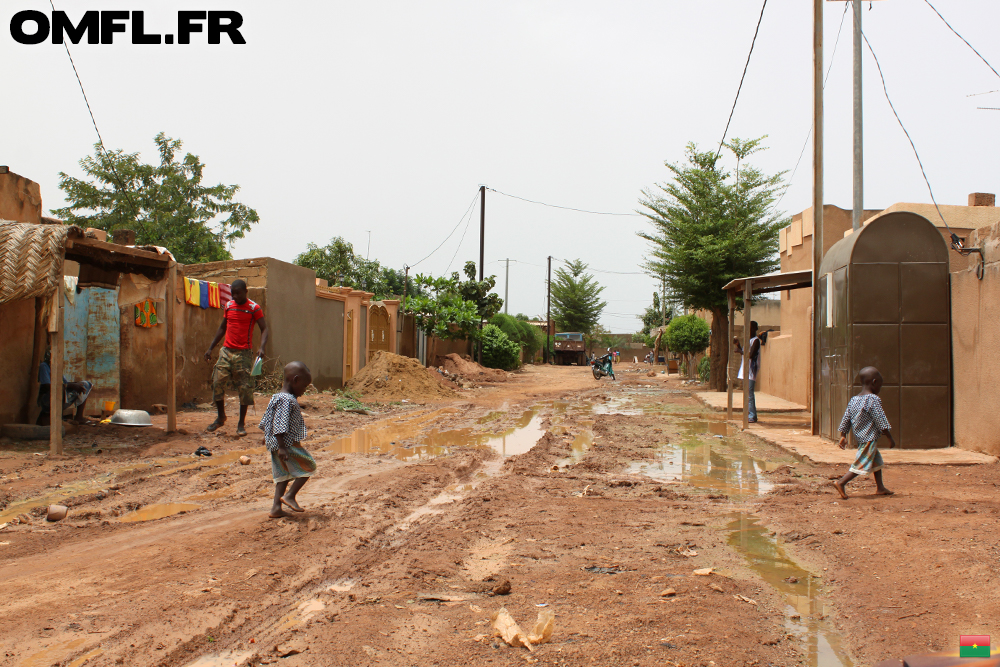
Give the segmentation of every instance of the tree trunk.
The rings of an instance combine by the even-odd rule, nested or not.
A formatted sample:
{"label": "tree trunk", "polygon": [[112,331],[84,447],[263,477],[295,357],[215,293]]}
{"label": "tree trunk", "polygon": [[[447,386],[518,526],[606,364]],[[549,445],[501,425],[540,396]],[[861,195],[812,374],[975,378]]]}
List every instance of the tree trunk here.
{"label": "tree trunk", "polygon": [[712,308],[712,322],[710,343],[711,347],[710,362],[710,389],[718,391],[727,391],[729,354],[730,348],[728,330],[728,311],[722,307]]}

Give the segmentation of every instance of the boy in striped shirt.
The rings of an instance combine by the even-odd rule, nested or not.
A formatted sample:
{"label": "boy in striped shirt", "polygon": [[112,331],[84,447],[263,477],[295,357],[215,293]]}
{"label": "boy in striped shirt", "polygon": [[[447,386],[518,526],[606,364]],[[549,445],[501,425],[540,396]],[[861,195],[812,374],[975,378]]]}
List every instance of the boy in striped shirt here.
{"label": "boy in striped shirt", "polygon": [[844,450],[847,442],[847,434],[853,429],[858,448],[857,455],[848,473],[834,484],[841,498],[848,499],[844,486],[858,475],[865,475],[872,471],[877,486],[876,495],[893,495],[891,491],[884,486],[882,476],[883,461],[878,449],[877,442],[883,433],[888,437],[890,449],[896,446],[878,394],[882,387],[883,379],[879,371],[874,367],[864,367],[859,374],[863,387],[861,392],[850,400],[840,425],[839,430],[841,436],[837,446]]}

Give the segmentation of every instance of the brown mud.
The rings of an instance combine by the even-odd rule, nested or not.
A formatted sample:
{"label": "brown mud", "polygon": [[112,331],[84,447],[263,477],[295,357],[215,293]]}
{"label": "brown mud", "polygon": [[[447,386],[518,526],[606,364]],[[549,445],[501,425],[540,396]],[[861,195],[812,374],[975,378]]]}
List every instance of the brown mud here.
{"label": "brown mud", "polygon": [[[525,368],[502,384],[462,391],[450,400],[375,406],[374,416],[335,412],[329,393],[301,397],[310,437],[305,443],[320,465],[298,497],[307,512],[275,521],[267,518],[272,492],[270,464],[252,416],[247,438],[235,438],[233,418],[217,433],[202,432],[215,416],[207,410],[181,413],[182,433],[167,436],[158,428],[121,432],[91,426],[67,437],[67,457],[53,461],[34,443],[4,443],[0,449],[0,541],[0,665],[516,665],[855,666],[954,643],[952,634],[987,634],[995,617],[996,504],[990,468],[894,467],[885,479],[898,496],[837,501],[826,479],[836,471],[806,465],[708,415],[675,379],[648,376],[622,365],[617,382],[593,380],[585,368]],[[528,629],[541,609],[555,613],[553,639],[529,652],[491,637],[490,616],[502,607]],[[55,499],[71,508],[67,519],[47,524],[43,508]],[[200,444],[214,451],[210,459],[190,456]],[[257,396],[258,415],[269,397]]]}

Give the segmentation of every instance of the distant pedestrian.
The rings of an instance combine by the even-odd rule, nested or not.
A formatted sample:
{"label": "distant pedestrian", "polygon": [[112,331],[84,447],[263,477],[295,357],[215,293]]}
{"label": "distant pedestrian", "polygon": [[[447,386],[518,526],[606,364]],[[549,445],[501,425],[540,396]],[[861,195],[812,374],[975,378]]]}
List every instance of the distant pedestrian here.
{"label": "distant pedestrian", "polygon": [[858,445],[857,455],[848,473],[834,484],[841,498],[848,499],[844,486],[858,475],[865,475],[872,471],[877,486],[876,495],[893,495],[884,485],[882,476],[883,460],[877,446],[877,442],[883,433],[888,437],[891,449],[896,446],[878,394],[883,386],[883,379],[877,368],[868,366],[859,372],[863,387],[861,392],[850,400],[839,427],[840,437],[838,445],[841,449],[845,449],[848,435],[852,428]]}
{"label": "distant pedestrian", "polygon": [[[758,324],[755,320],[750,322],[749,359],[749,371],[748,376],[745,380],[748,384],[748,404],[747,409],[748,423],[756,423],[758,417],[755,402],[755,387],[760,365],[760,347],[766,344],[767,332],[763,332],[758,336]],[[737,353],[742,357],[737,378],[744,379],[743,369],[744,365],[742,359],[744,351],[738,338],[733,337]]]}
{"label": "distant pedestrian", "polygon": [[245,419],[248,407],[254,404],[252,372],[254,361],[251,351],[254,323],[260,328],[261,336],[257,358],[263,357],[269,333],[261,307],[247,298],[247,286],[244,280],[238,279],[231,284],[232,300],[224,307],[224,318],[208,350],[204,355],[206,362],[211,360],[212,351],[224,337],[224,343],[213,371],[212,381],[213,389],[213,399],[217,408],[217,419],[207,428],[207,432],[213,432],[225,424],[225,388],[228,380],[236,389],[240,399],[240,412],[236,432],[238,436],[246,436]]}
{"label": "distant pedestrian", "polygon": [[269,517],[278,518],[288,515],[283,511],[283,505],[296,512],[304,512],[295,499],[297,494],[317,468],[316,462],[300,443],[307,437],[307,431],[297,399],[312,382],[311,371],[301,362],[291,362],[284,367],[283,385],[280,391],[272,396],[259,426],[264,433],[266,447],[271,454],[272,473],[275,484],[275,493]]}

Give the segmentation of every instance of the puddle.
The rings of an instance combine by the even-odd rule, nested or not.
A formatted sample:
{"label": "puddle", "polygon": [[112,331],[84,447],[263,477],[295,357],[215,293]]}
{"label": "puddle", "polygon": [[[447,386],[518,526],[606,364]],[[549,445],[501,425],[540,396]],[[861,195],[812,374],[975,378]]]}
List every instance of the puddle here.
{"label": "puddle", "polygon": [[185,666],[188,667],[234,667],[247,660],[254,654],[253,651],[241,652],[228,651],[215,655],[204,656]]}
{"label": "puddle", "polygon": [[67,667],[81,667],[92,658],[102,655],[105,652],[99,648],[95,648],[69,663]]}
{"label": "puddle", "polygon": [[348,579],[344,579],[335,582],[327,587],[327,590],[331,592],[347,592],[351,590],[356,583],[356,580]]}
{"label": "puddle", "polygon": [[322,600],[316,599],[304,601],[298,604],[295,610],[287,614],[278,621],[276,628],[278,633],[284,632],[296,626],[309,620],[318,613],[325,609],[325,604]]}
{"label": "puddle", "polygon": [[[375,454],[379,455],[390,454],[401,461],[410,461],[446,455],[459,448],[466,447],[481,448],[490,447],[503,457],[525,453],[534,446],[544,433],[539,414],[543,406],[535,406],[523,412],[514,425],[499,433],[477,432],[470,428],[422,431],[427,419],[411,419],[389,423],[378,423],[356,430],[349,435],[338,438],[321,449],[335,453]],[[509,413],[491,413],[480,419],[481,423],[497,420]]]}
{"label": "puddle", "polygon": [[120,517],[117,521],[124,522],[138,522],[154,520],[201,508],[200,504],[192,503],[166,503],[164,504],[155,504],[149,505]]}
{"label": "puddle", "polygon": [[[852,667],[853,663],[848,658],[837,631],[824,619],[831,611],[819,596],[822,590],[821,580],[794,562],[768,533],[768,529],[759,525],[757,517],[743,513],[735,513],[735,519],[726,527],[729,532],[728,544],[745,557],[750,568],[782,595],[786,603],[786,625],[789,631],[803,640],[807,663],[811,667]],[[789,583],[788,578],[796,578],[798,583]]]}
{"label": "puddle", "polygon": [[76,639],[58,642],[49,647],[30,655],[20,662],[20,667],[48,667],[55,663],[59,663],[65,658],[66,654],[71,653],[85,645],[88,640],[86,637]]}

